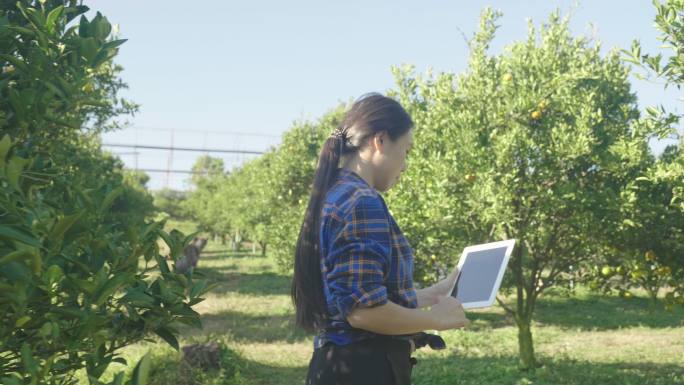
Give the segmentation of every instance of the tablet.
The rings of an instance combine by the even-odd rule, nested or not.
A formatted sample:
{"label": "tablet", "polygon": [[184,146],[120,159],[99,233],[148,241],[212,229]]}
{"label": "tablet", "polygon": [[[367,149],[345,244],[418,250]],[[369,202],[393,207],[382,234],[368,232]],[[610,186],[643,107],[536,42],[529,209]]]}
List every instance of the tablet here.
{"label": "tablet", "polygon": [[464,309],[469,309],[487,307],[493,304],[514,246],[515,239],[470,246],[464,249],[458,264],[459,273],[454,286],[450,291],[452,296],[456,297],[461,302]]}

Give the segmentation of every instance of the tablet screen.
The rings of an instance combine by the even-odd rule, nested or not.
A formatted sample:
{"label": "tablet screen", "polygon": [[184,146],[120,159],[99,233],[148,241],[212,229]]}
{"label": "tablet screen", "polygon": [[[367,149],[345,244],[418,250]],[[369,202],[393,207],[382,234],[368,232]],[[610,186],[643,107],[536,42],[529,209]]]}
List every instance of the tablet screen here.
{"label": "tablet screen", "polygon": [[507,246],[502,247],[469,252],[461,269],[461,275],[458,281],[456,298],[462,303],[471,302],[479,302],[489,300],[495,285],[500,268],[506,255]]}

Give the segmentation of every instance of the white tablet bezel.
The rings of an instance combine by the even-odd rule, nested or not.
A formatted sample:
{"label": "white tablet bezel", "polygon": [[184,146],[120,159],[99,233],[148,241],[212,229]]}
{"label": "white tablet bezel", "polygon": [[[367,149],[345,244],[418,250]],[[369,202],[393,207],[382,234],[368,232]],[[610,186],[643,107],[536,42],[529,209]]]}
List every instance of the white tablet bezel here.
{"label": "white tablet bezel", "polygon": [[[515,243],[515,239],[510,239],[508,240],[500,241],[483,244],[468,246],[463,251],[458,264],[459,271],[459,275],[461,274],[461,270],[469,254],[472,252],[496,248],[506,247],[505,255],[499,268],[499,271],[492,291],[488,300],[482,301],[461,303],[464,309],[480,308],[492,306],[495,300],[497,294],[511,254]],[[450,296],[451,296],[456,285],[457,278],[454,282],[448,292]]]}

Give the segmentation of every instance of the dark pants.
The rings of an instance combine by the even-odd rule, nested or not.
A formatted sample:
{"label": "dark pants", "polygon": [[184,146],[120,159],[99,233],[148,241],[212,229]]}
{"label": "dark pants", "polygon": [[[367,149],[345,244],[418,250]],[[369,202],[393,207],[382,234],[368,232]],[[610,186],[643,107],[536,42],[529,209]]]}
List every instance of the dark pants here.
{"label": "dark pants", "polygon": [[342,346],[328,344],[315,350],[310,362],[306,385],[410,385],[412,367],[415,362],[410,356],[410,343],[405,340],[386,338],[373,338]]}

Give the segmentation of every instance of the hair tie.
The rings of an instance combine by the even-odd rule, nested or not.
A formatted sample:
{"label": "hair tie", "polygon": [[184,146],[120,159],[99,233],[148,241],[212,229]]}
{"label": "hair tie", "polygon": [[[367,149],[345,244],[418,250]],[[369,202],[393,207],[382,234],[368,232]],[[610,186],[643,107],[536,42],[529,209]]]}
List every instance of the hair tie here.
{"label": "hair tie", "polygon": [[333,131],[333,132],[330,136],[333,138],[343,139],[345,138],[345,134],[343,129],[338,128]]}

